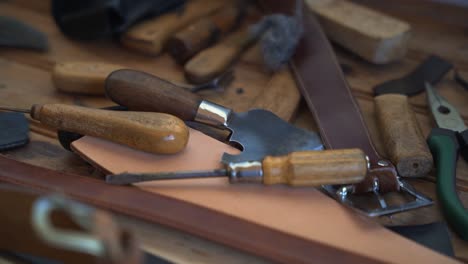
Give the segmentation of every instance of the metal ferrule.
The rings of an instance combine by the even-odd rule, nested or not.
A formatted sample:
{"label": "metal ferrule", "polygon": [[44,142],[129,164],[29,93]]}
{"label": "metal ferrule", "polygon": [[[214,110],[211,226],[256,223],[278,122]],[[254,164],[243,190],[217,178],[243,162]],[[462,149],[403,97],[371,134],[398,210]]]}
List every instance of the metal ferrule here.
{"label": "metal ferrule", "polygon": [[239,183],[243,182],[252,183],[261,183],[263,180],[263,173],[262,166],[261,162],[255,161],[251,162],[243,162],[229,163],[227,166],[227,172],[231,183]]}
{"label": "metal ferrule", "polygon": [[227,123],[232,110],[224,107],[220,105],[203,100],[200,104],[197,111],[194,121],[210,125],[217,126],[227,126]]}

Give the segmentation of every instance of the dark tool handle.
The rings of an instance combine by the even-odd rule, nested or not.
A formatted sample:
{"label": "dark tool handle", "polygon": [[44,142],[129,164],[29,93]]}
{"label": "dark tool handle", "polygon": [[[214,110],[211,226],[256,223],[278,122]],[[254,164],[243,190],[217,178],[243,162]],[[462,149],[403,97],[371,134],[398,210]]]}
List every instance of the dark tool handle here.
{"label": "dark tool handle", "polygon": [[459,133],[458,136],[459,143],[460,147],[460,153],[463,158],[467,163],[468,161],[468,129],[464,131]]}
{"label": "dark tool handle", "polygon": [[169,82],[152,75],[143,72],[132,70],[117,70],[109,75],[106,81],[106,95],[112,100],[118,104],[126,107],[130,110],[136,111],[161,112],[174,115],[186,121],[193,121],[197,113],[197,111],[202,99],[188,91]]}
{"label": "dark tool handle", "polygon": [[437,169],[437,191],[439,200],[444,214],[448,222],[460,237],[468,241],[468,212],[464,207],[457,195],[456,188],[456,164],[459,147],[456,132],[447,129],[436,128],[432,130],[432,131],[428,139],[429,146],[433,154]]}
{"label": "dark tool handle", "polygon": [[423,177],[431,171],[433,164],[433,160],[429,149],[422,133],[419,127],[415,114],[408,101],[408,96],[397,94],[385,94],[375,97],[376,112],[378,124],[383,141],[387,151],[388,157],[397,168],[399,175],[405,177]]}

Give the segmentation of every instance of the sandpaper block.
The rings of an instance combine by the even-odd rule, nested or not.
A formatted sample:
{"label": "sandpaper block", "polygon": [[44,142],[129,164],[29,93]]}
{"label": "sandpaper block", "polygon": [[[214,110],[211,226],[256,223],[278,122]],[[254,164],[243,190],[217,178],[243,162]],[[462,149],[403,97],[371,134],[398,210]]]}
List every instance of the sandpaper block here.
{"label": "sandpaper block", "polygon": [[382,13],[354,3],[344,0],[305,0],[308,6],[317,16],[325,32],[330,39],[368,61],[377,64],[386,64],[403,58],[406,54],[411,32],[410,24]]}
{"label": "sandpaper block", "polygon": [[0,151],[7,150],[23,146],[27,144],[29,140],[29,135],[28,137],[29,129],[29,124],[23,113],[19,113],[5,112],[0,114]]}

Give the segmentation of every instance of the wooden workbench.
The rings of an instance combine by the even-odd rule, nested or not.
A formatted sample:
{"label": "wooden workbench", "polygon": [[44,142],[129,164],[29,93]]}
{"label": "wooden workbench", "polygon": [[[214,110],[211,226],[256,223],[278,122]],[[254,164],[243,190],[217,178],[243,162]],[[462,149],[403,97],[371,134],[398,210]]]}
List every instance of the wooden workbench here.
{"label": "wooden workbench", "polygon": [[[166,55],[154,58],[139,55],[124,49],[114,42],[104,41],[81,43],[65,38],[56,27],[50,15],[49,1],[30,1],[19,0],[0,2],[0,15],[13,16],[40,29],[48,35],[51,48],[48,53],[38,53],[29,51],[0,48],[0,103],[22,107],[27,107],[34,103],[61,102],[96,107],[112,105],[107,99],[99,97],[73,96],[56,92],[50,78],[50,72],[55,63],[71,60],[111,62],[146,71],[174,81],[184,81],[179,67]],[[468,78],[468,23],[459,8],[440,6],[431,3],[419,4],[405,8],[396,8],[381,1],[359,0],[358,1],[389,12],[410,22],[414,29],[409,54],[403,61],[383,66],[376,66],[365,62],[338,47],[336,49],[340,62],[347,65],[350,69],[346,76],[363,113],[379,151],[385,153],[380,141],[375,122],[372,94],[371,90],[373,86],[386,80],[404,75],[430,54],[436,54],[452,62],[462,75]],[[147,250],[179,262],[221,263],[267,262],[254,256],[161,226],[146,223],[139,220],[118,216],[119,220],[139,234]],[[65,150],[58,144],[55,134],[34,124],[34,131],[30,133],[31,141],[26,147],[1,153],[10,157],[33,164],[61,171],[93,176],[95,170],[77,156]],[[268,77],[258,63],[252,63],[252,56],[244,58],[236,67],[236,80],[224,93],[214,92],[203,93],[208,98],[232,107],[239,112],[249,109],[249,98],[255,98],[268,81]],[[442,220],[437,203],[434,206],[375,220],[387,224],[420,224]],[[454,82],[450,74],[438,86],[439,92],[456,107],[466,120],[468,120],[468,92]],[[410,99],[425,134],[427,134],[434,125],[427,108],[425,94],[421,94]],[[458,165],[457,178],[462,201],[468,206],[468,165],[462,161]],[[421,192],[436,200],[433,176],[423,180],[416,180],[411,182]],[[314,129],[315,125],[307,108],[301,104],[295,123],[306,128]],[[452,239],[457,258],[468,259],[468,243],[462,241],[453,234]],[[439,11],[436,17],[432,11],[435,7]],[[238,88],[244,88],[241,94]],[[466,15],[468,9],[463,9]]]}

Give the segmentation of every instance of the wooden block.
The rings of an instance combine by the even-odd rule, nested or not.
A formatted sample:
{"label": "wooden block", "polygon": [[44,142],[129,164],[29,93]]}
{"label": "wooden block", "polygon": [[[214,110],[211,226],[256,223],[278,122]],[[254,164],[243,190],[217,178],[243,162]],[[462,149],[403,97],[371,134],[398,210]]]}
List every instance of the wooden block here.
{"label": "wooden block", "polygon": [[405,56],[410,36],[410,27],[407,23],[379,12],[370,9],[366,7],[355,4],[345,0],[307,0],[306,2],[309,8],[318,15],[320,22],[329,38],[334,41],[372,63],[379,64],[383,64],[398,60]]}

